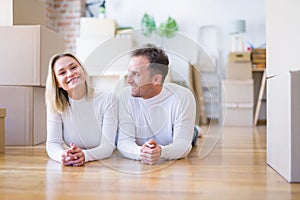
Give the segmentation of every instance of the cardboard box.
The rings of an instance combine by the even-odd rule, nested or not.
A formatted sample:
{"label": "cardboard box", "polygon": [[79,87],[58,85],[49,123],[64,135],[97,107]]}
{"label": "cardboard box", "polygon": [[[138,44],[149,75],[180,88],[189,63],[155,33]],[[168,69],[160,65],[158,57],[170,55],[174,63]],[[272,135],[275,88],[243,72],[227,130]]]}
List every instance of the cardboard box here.
{"label": "cardboard box", "polygon": [[5,151],[5,124],[6,110],[2,108],[0,108],[0,153],[4,153]]}
{"label": "cardboard box", "polygon": [[46,139],[46,111],[44,94],[45,92],[45,87],[25,86],[0,86],[0,107],[6,107],[5,138],[5,145],[35,145],[44,142]]}
{"label": "cardboard box", "polygon": [[84,38],[85,37],[103,37],[101,36],[111,37],[111,38],[115,36],[116,30],[116,24],[115,20],[111,19],[92,18],[90,17],[83,17],[81,18],[80,19],[80,32],[79,36]]}
{"label": "cardboard box", "polygon": [[300,70],[295,71],[287,71],[278,75],[267,78],[267,151],[267,164],[275,170],[289,182],[300,182],[300,131],[299,133],[300,127],[300,96],[299,92],[300,86]]}
{"label": "cardboard box", "polygon": [[252,126],[253,124],[253,104],[249,103],[250,104],[244,103],[226,103],[223,105],[224,113],[224,125],[227,126]]}
{"label": "cardboard box", "polygon": [[42,25],[46,26],[46,5],[45,0],[1,0],[0,13],[0,26],[26,25]]}
{"label": "cardboard box", "polygon": [[222,97],[223,99],[224,122],[224,125],[229,126],[253,126],[253,116],[254,100],[254,96],[253,79],[249,79],[247,80],[223,80],[224,89]]}
{"label": "cardboard box", "polygon": [[121,90],[123,88],[126,86],[127,86],[126,79],[127,81],[127,71],[109,71],[105,73],[100,75],[89,75],[90,79],[90,81],[93,85],[96,90],[99,90],[103,92],[112,92],[118,95],[118,94]]}
{"label": "cardboard box", "polygon": [[[76,38],[76,54],[82,63],[84,63],[89,55],[97,48],[102,44],[107,41],[113,38],[110,36],[103,36],[101,37],[82,37]],[[103,58],[99,59],[100,60]]]}
{"label": "cardboard box", "polygon": [[1,70],[0,77],[0,85],[14,85],[45,86],[48,69],[49,60],[55,53],[63,52],[64,48],[64,37],[40,25],[36,25],[34,26],[0,26],[0,58],[1,62],[0,69]]}
{"label": "cardboard box", "polygon": [[[118,70],[127,70],[127,68],[129,61],[129,56],[128,51],[132,49],[132,44],[133,42],[131,38],[111,38],[95,48],[91,52],[87,57],[84,62],[86,68],[89,74],[94,74],[98,75],[101,74],[106,71],[111,70],[117,71]],[[120,65],[116,68],[115,65]],[[84,49],[87,50],[88,48]]]}
{"label": "cardboard box", "polygon": [[239,62],[251,62],[251,52],[231,52],[230,54],[229,52],[228,59],[228,63]]}
{"label": "cardboard box", "polygon": [[253,79],[250,79],[242,81],[238,80],[224,80],[223,83],[224,87],[223,96],[223,102],[228,103],[249,103],[253,104],[254,100],[254,84]]}
{"label": "cardboard box", "polygon": [[226,75],[226,79],[244,80],[251,79],[252,77],[252,63],[250,62],[230,62],[227,64]]}

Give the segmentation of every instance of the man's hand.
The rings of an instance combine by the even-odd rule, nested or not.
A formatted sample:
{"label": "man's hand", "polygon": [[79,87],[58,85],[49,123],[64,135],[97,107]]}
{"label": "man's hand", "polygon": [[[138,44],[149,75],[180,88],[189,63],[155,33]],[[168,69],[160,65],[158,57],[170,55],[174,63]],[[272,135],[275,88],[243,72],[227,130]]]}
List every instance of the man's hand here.
{"label": "man's hand", "polygon": [[144,143],[141,148],[141,155],[140,155],[142,163],[149,164],[151,165],[156,163],[160,158],[161,152],[161,148],[157,143],[155,140],[151,139],[150,140]]}
{"label": "man's hand", "polygon": [[81,148],[77,147],[75,144],[71,143],[70,144],[70,148],[66,149],[63,154],[62,157],[62,165],[67,166],[81,166],[83,165],[85,160],[85,156]]}

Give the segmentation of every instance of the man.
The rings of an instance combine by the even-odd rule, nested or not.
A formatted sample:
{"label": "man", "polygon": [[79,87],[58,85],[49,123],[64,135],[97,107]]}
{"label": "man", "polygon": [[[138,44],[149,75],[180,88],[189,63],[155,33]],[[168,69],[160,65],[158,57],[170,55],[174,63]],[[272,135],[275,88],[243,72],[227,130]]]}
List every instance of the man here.
{"label": "man", "polygon": [[141,161],[146,164],[155,164],[160,158],[169,160],[182,158],[187,156],[192,147],[192,142],[194,134],[194,127],[196,111],[196,104],[192,92],[188,89],[173,83],[163,83],[168,73],[168,68],[169,62],[168,57],[163,50],[153,45],[148,44],[145,48],[136,49],[132,53],[128,70],[129,72],[127,82],[130,86],[121,91],[119,99],[119,135],[117,147],[120,152],[124,157]]}

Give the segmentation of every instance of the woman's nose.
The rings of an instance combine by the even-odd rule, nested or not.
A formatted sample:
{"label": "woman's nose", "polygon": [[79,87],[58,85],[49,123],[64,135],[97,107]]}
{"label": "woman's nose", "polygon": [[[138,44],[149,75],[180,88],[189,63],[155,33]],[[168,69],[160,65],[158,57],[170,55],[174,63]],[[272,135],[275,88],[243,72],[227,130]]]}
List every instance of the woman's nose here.
{"label": "woman's nose", "polygon": [[67,77],[72,77],[74,73],[70,70],[68,70],[67,73]]}

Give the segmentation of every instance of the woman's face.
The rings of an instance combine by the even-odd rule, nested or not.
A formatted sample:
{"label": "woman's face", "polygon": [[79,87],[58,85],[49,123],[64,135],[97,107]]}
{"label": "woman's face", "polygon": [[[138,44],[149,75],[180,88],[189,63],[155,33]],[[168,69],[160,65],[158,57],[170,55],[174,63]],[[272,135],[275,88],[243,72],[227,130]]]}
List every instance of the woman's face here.
{"label": "woman's face", "polygon": [[81,92],[78,90],[85,90],[85,86],[86,78],[83,70],[80,64],[73,58],[68,56],[65,56],[60,58],[54,63],[53,70],[56,77],[58,87],[63,89],[67,91],[68,95],[72,97],[71,93],[72,94],[75,92]]}

